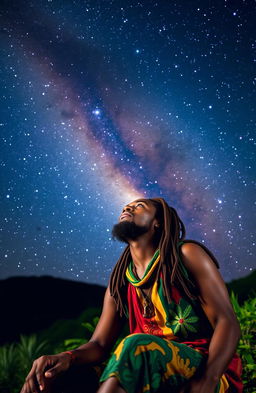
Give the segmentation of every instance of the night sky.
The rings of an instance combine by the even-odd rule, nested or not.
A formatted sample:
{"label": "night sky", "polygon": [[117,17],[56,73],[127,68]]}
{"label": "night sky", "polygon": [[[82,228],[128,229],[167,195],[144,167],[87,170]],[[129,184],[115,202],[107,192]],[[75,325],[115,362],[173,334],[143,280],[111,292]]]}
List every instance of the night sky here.
{"label": "night sky", "polygon": [[0,278],[21,275],[46,275],[106,285],[112,269],[125,245],[112,240],[111,231],[124,205],[139,197],[163,197],[175,208],[186,227],[186,237],[202,242],[213,252],[221,266],[221,273],[226,281],[247,275],[255,268],[255,212],[256,208],[255,177],[255,40],[255,1],[128,1],[117,0],[63,1],[47,0],[21,1],[1,1],[1,77],[0,158],[1,180],[0,233],[1,239]]}

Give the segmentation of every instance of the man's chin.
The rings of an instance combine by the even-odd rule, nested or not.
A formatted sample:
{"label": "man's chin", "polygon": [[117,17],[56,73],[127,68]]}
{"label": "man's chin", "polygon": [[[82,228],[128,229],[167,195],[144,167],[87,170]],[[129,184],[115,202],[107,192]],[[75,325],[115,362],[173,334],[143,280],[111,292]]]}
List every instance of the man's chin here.
{"label": "man's chin", "polygon": [[126,234],[129,230],[129,225],[130,221],[128,221],[125,219],[123,219],[123,220],[114,225],[112,229],[112,235],[113,239],[123,242],[128,244],[129,243],[129,239],[128,239]]}
{"label": "man's chin", "polygon": [[113,226],[112,233],[113,238],[122,242],[129,243],[129,241],[138,239],[138,237],[147,232],[148,228],[146,227],[139,226],[132,221],[125,219],[123,219],[123,220]]}

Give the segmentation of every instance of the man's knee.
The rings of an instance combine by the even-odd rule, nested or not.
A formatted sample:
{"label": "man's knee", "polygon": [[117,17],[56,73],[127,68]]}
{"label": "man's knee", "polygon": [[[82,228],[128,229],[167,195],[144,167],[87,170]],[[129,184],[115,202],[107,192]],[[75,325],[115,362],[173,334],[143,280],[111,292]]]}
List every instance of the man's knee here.
{"label": "man's knee", "polygon": [[155,350],[160,351],[164,356],[165,352],[165,348],[164,350],[163,345],[164,344],[162,339],[158,337],[143,333],[135,333],[125,337],[118,346],[115,351],[116,360],[119,360],[123,356],[130,356],[133,358],[145,352],[145,353],[149,350]]}

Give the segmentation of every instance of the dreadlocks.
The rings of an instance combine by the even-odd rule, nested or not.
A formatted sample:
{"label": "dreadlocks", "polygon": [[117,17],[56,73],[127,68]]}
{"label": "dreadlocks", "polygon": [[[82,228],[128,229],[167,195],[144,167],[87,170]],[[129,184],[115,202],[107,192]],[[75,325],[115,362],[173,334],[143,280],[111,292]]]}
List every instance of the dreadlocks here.
{"label": "dreadlocks", "polygon": [[[189,298],[193,299],[197,299],[197,290],[195,284],[187,277],[185,278],[179,259],[178,252],[178,244],[180,241],[193,242],[199,244],[209,255],[219,269],[219,264],[211,252],[202,244],[194,240],[184,240],[186,233],[185,227],[182,221],[173,207],[169,206],[163,198],[152,198],[145,200],[151,202],[156,209],[156,218],[161,225],[156,232],[156,236],[154,240],[158,245],[160,253],[160,260],[156,274],[156,281],[159,277],[161,271],[162,272],[164,293],[169,303],[171,302],[171,287],[174,282],[182,289]],[[128,245],[124,250],[117,262],[110,277],[110,292],[114,299],[121,316],[125,313],[125,291],[127,283],[125,275],[126,269],[131,259],[130,246]]]}

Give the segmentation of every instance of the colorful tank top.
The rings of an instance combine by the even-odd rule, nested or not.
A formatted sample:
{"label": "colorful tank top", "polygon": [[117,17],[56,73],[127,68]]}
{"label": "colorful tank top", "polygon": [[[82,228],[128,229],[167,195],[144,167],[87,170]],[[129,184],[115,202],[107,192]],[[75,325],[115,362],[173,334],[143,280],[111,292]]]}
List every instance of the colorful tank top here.
{"label": "colorful tank top", "polygon": [[[143,316],[143,295],[139,288],[143,285],[152,277],[160,259],[159,249],[156,251],[146,270],[142,279],[138,279],[133,272],[133,262],[131,261],[126,272],[126,276],[128,281],[127,296],[130,333],[142,333],[151,334],[186,344],[201,353],[207,355],[211,337],[213,333],[213,329],[198,300],[192,300],[173,285],[171,289],[171,296],[172,302],[169,304],[163,290],[163,278],[160,273],[159,279],[154,281],[151,294],[151,301],[154,307],[154,315],[150,317]],[[233,389],[232,392],[242,392],[241,371],[241,361],[237,354],[235,354],[225,374],[226,378]],[[179,263],[181,264],[185,277],[188,277],[188,273],[179,256]],[[184,242],[178,244],[178,249]]]}

